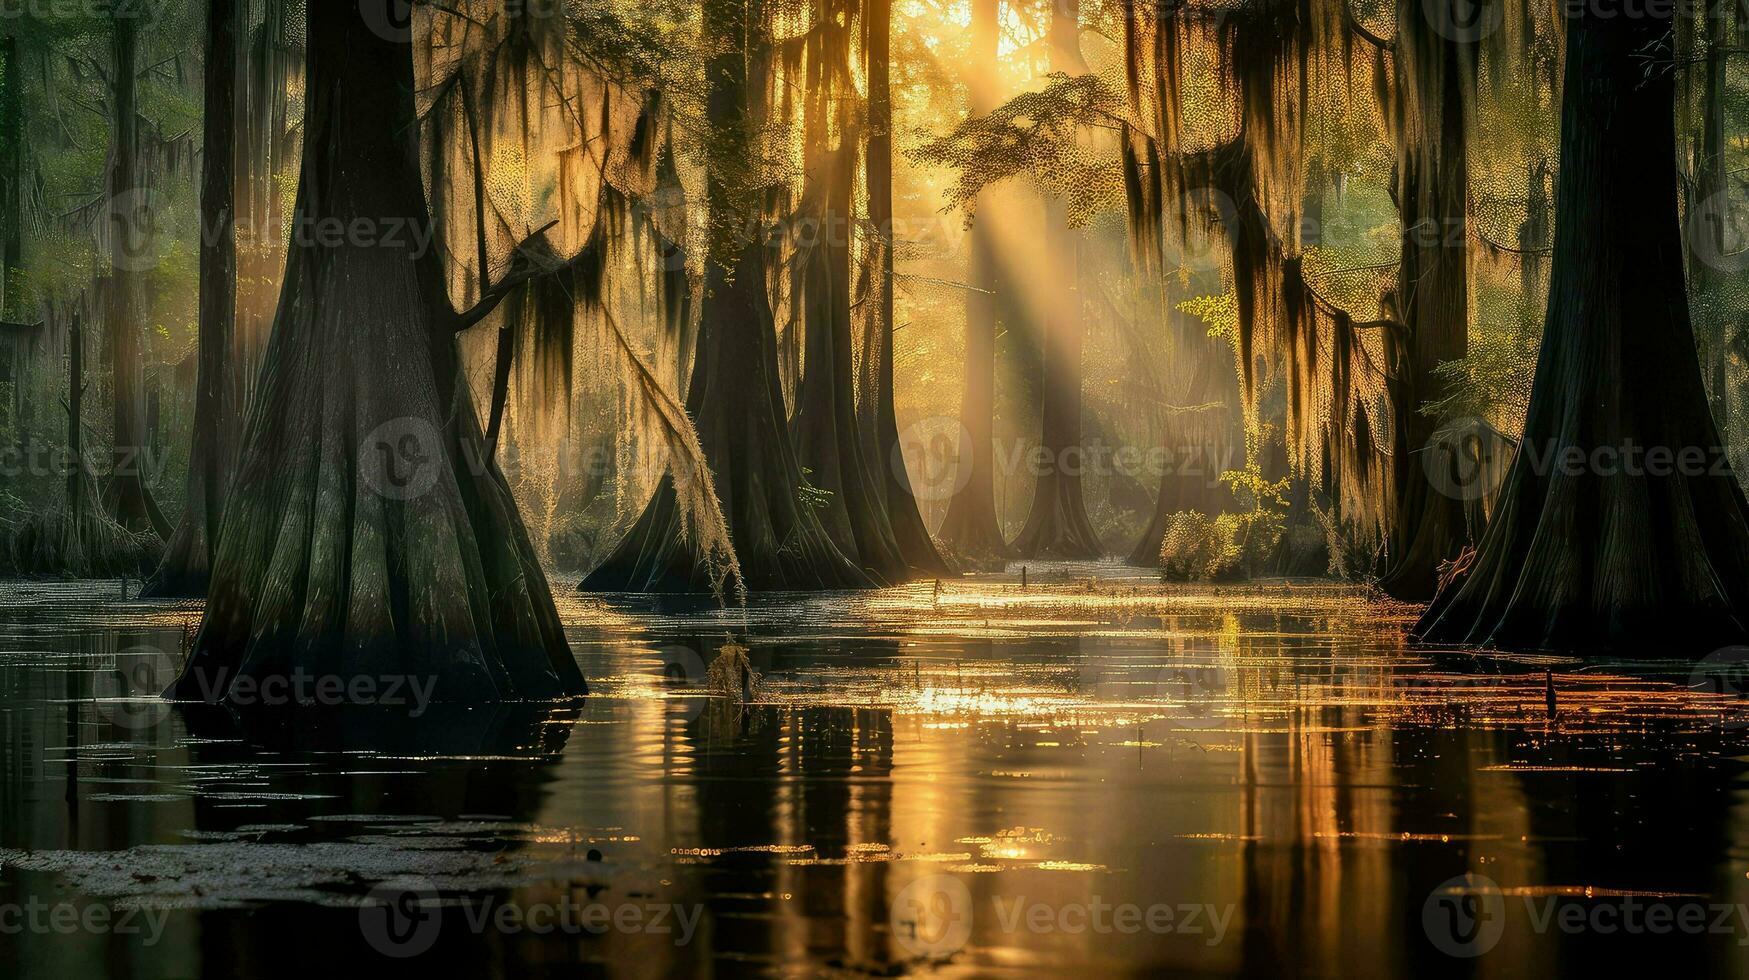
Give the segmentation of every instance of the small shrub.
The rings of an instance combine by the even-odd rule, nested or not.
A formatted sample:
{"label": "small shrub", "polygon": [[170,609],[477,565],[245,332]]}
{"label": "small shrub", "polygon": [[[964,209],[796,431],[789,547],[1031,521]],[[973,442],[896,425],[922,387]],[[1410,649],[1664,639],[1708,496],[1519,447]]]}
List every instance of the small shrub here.
{"label": "small shrub", "polygon": [[1254,459],[1242,470],[1227,471],[1220,477],[1229,487],[1242,510],[1212,517],[1193,511],[1180,512],[1171,516],[1161,550],[1160,573],[1164,581],[1240,581],[1266,574],[1286,530],[1288,480],[1270,481],[1264,478]]}
{"label": "small shrub", "polygon": [[1182,511],[1173,514],[1169,519],[1160,554],[1160,574],[1163,581],[1184,582],[1201,580],[1208,567],[1212,544],[1212,522],[1208,516],[1198,511]]}

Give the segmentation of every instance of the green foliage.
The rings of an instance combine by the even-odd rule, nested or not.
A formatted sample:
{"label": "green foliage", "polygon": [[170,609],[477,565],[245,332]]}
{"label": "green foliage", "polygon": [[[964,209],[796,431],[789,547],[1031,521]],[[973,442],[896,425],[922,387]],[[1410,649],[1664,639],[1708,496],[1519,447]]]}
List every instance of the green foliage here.
{"label": "green foliage", "polygon": [[1115,154],[1091,148],[1085,133],[1091,129],[1113,129],[1122,122],[1125,111],[1124,99],[1097,76],[1052,73],[1045,89],[1021,93],[986,116],[965,119],[949,134],[918,147],[912,155],[920,163],[952,168],[958,179],[947,195],[948,207],[973,212],[979,194],[988,186],[1019,176],[1029,176],[1047,193],[1068,199],[1071,225],[1084,225],[1096,214],[1121,208],[1123,200],[1122,179]]}
{"label": "green foliage", "polygon": [[1198,296],[1177,304],[1177,309],[1204,322],[1208,328],[1208,337],[1223,338],[1236,343],[1238,327],[1238,306],[1236,294],[1230,291],[1219,294]]}
{"label": "green foliage", "polygon": [[1242,581],[1266,574],[1287,529],[1289,478],[1272,481],[1264,477],[1254,449],[1243,469],[1225,471],[1220,478],[1229,488],[1240,510],[1211,517],[1194,511],[1178,512],[1170,518],[1160,557],[1162,579],[1170,581]]}
{"label": "green foliage", "polygon": [[1355,582],[1364,581],[1371,575],[1378,544],[1376,537],[1355,520],[1337,516],[1332,509],[1322,508],[1314,501],[1311,509],[1329,556],[1328,575],[1341,580]]}
{"label": "green foliage", "polygon": [[1427,403],[1419,408],[1423,414],[1438,419],[1476,418],[1486,421],[1505,432],[1518,432],[1526,408],[1539,345],[1538,338],[1526,336],[1501,336],[1497,334],[1472,335],[1466,357],[1442,363],[1433,370],[1448,394],[1445,398]]}
{"label": "green foliage", "polygon": [[812,485],[808,478],[812,474],[812,470],[804,467],[801,472],[801,476],[796,493],[797,501],[801,506],[817,510],[822,510],[831,506],[833,492]]}

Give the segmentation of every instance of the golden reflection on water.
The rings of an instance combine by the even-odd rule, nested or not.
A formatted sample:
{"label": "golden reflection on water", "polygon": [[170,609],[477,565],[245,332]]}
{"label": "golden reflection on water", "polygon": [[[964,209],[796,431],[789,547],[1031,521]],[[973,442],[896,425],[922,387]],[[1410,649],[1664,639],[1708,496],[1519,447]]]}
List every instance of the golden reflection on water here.
{"label": "golden reflection on water", "polygon": [[[0,614],[12,648],[54,630],[79,632],[83,651],[0,658],[5,691],[34,691],[6,714],[7,846],[112,851],[172,845],[193,862],[212,833],[277,844],[338,833],[377,866],[436,843],[497,850],[496,869],[557,883],[515,887],[524,898],[586,882],[609,893],[704,904],[710,931],[697,947],[677,949],[646,937],[612,935],[582,950],[518,939],[529,962],[632,961],[657,974],[752,970],[777,973],[1100,974],[1133,965],[1169,972],[1343,975],[1452,969],[1420,932],[1423,901],[1455,875],[1484,873],[1510,898],[1749,898],[1749,796],[1742,779],[1744,703],[1690,687],[1690,666],[1427,651],[1403,643],[1415,611],[1336,586],[1178,588],[1102,570],[1098,579],[1036,573],[1026,588],[1005,579],[943,581],[859,595],[781,597],[744,610],[560,594],[561,613],[594,692],[578,716],[555,716],[515,744],[436,749],[368,744],[296,756],[206,743],[173,726],[136,734],[91,725],[70,745],[65,715],[86,702],[97,664],[124,645],[117,630],[174,644],[190,612],[134,602],[93,608],[49,596]],[[1020,898],[1057,907],[1095,897],[1112,904],[1196,903],[1233,911],[1228,937],[1007,930],[992,909]],[[966,948],[938,963],[920,963],[894,938],[895,901],[909,883],[945,873],[963,880],[978,912]],[[1581,953],[1516,927],[1478,971],[1546,975],[1589,963]],[[724,649],[744,649],[755,674],[744,687],[709,671]],[[66,690],[40,681],[48,662],[79,675]],[[66,821],[67,773],[85,811]],[[605,857],[582,878],[575,869],[592,848]],[[1706,959],[1686,946],[1671,969]]]}
{"label": "golden reflection on water", "polygon": [[[1360,707],[1372,723],[1437,722],[1461,714],[1468,725],[1532,725],[1554,732],[1634,727],[1651,718],[1675,719],[1703,729],[1748,718],[1742,699],[1689,688],[1687,665],[1641,666],[1634,672],[1598,668],[1577,658],[1530,655],[1439,655],[1409,648],[1401,636],[1415,609],[1378,600],[1358,589],[1324,585],[1209,589],[1085,580],[1049,584],[947,580],[849,597],[800,599],[788,618],[717,609],[696,616],[687,627],[727,639],[767,625],[785,626],[782,643],[825,647],[798,681],[766,677],[759,702],[796,707],[852,704],[926,717],[932,727],[1008,717],[1041,727],[1126,728],[1161,719],[1191,720],[1178,730],[1204,732],[1283,732],[1286,721],[1310,708]],[[651,621],[597,599],[571,598],[563,607],[568,623],[636,646]],[[654,699],[711,696],[702,686],[675,687],[634,660],[601,688],[608,697]],[[836,665],[830,658],[833,646],[869,636],[895,641],[899,657],[871,665]],[[1016,641],[1040,644],[1056,656],[1049,660],[1003,658],[1001,651],[1036,652]],[[1306,730],[1302,716],[1290,728]]]}
{"label": "golden reflection on water", "polygon": [[[1076,963],[1156,962],[1177,970],[1349,972],[1356,962],[1410,970],[1424,952],[1404,924],[1415,921],[1429,886],[1405,882],[1405,866],[1489,873],[1514,896],[1691,895],[1690,891],[1618,887],[1647,871],[1586,862],[1587,884],[1572,884],[1574,844],[1550,829],[1548,780],[1611,779],[1655,769],[1748,717],[1740,700],[1689,689],[1689,665],[1595,664],[1572,658],[1411,650],[1402,635],[1416,611],[1334,585],[1193,589],[1140,581],[1034,581],[1025,590],[1012,581],[942,581],[858,596],[798,598],[781,609],[691,612],[678,623],[587,598],[567,608],[567,621],[622,654],[690,637],[748,643],[762,677],[748,710],[775,712],[784,753],[807,752],[811,736],[795,727],[806,712],[847,711],[857,739],[872,716],[884,719],[886,759],[845,771],[846,812],[832,848],[795,846],[819,831],[800,787],[817,774],[790,759],[775,780],[776,843],[676,853],[708,862],[736,852],[769,854],[786,895],[840,889],[834,898],[773,902],[761,916],[787,950],[818,948],[820,902],[843,913],[833,939],[878,961],[893,957],[888,904],[910,881],[944,872],[967,877],[975,903],[1020,894],[1058,904],[1093,894],[1138,903],[1191,899],[1233,905],[1249,941],[1212,946],[1121,936],[1004,933],[981,918],[966,952],[937,968],[974,975]],[[735,699],[699,684],[649,684],[651,661],[630,655],[598,689],[608,696]],[[1537,936],[1506,937],[1515,970],[1553,970],[1561,956]],[[1728,857],[1738,896],[1749,854]],[[743,737],[733,728],[712,734],[708,713],[699,736],[708,741]],[[1726,826],[1749,827],[1740,803],[1721,818]]]}

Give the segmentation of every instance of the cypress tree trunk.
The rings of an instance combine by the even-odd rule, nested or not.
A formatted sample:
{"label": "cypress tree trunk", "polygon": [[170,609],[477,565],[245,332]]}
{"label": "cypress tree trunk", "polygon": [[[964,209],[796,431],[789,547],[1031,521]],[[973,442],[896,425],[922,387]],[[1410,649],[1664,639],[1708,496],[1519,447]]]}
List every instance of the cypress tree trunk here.
{"label": "cypress tree trunk", "polygon": [[[967,472],[955,478],[958,485],[938,532],[945,547],[964,556],[986,560],[1011,556],[996,509],[994,486],[994,436],[998,268],[992,232],[987,225],[975,224],[968,231],[970,252],[969,273],[970,287],[966,300],[965,381],[960,411],[961,437],[956,464]],[[996,107],[994,84],[1000,0],[972,0],[972,39],[967,80],[974,115],[984,115]]]}
{"label": "cypress tree trunk", "polygon": [[[1721,0],[1710,0],[1701,9],[1707,52],[1704,64],[1701,99],[1702,120],[1693,167],[1695,179],[1688,185],[1692,194],[1686,210],[1691,225],[1689,273],[1696,292],[1708,295],[1728,288],[1724,277],[1707,259],[1727,254],[1726,229],[1729,188],[1726,153],[1726,78],[1728,51],[1725,36],[1725,13]],[[1706,321],[1710,404],[1723,438],[1730,438],[1729,346],[1735,323],[1717,308]]]}
{"label": "cypress tree trunk", "polygon": [[825,494],[816,508],[820,521],[837,548],[879,583],[898,584],[909,577],[861,448],[854,397],[850,243],[854,176],[854,137],[846,108],[852,87],[849,62],[849,37],[853,11],[824,0],[818,31],[810,47],[805,130],[807,153],[803,211],[817,223],[802,244],[799,299],[803,307],[805,355],[791,428],[798,458],[809,484]]}
{"label": "cypress tree trunk", "polygon": [[112,54],[114,118],[108,179],[111,274],[102,294],[112,376],[113,420],[112,466],[105,492],[107,508],[117,522],[130,531],[152,531],[162,539],[170,530],[145,481],[147,447],[140,342],[140,279],[136,267],[144,258],[133,250],[153,243],[140,237],[149,216],[143,214],[142,188],[138,180],[137,19],[120,14],[112,19]]}
{"label": "cypress tree trunk", "polygon": [[76,534],[87,525],[88,508],[92,505],[86,494],[87,483],[91,483],[84,454],[83,435],[83,396],[85,385],[83,366],[83,328],[80,315],[76,310],[72,315],[68,338],[69,350],[68,360],[69,365],[67,409],[68,415],[68,445],[71,470],[67,477],[66,494],[70,523]]}
{"label": "cypress tree trunk", "polygon": [[894,363],[895,298],[894,293],[893,143],[890,71],[891,0],[866,0],[866,65],[869,123],[866,145],[865,179],[869,219],[880,241],[880,264],[875,276],[878,352],[872,393],[864,397],[863,438],[868,451],[868,465],[878,498],[887,517],[902,560],[913,572],[941,574],[948,571],[926,527],[911,485],[896,422]]}
{"label": "cypress tree trunk", "polygon": [[4,75],[0,77],[0,315],[4,315],[18,301],[19,271],[23,264],[22,207],[24,174],[23,157],[22,66],[19,61],[18,37],[9,31],[0,41],[0,60],[4,66]]}
{"label": "cypress tree trunk", "polygon": [[234,421],[239,403],[234,338],[237,285],[237,254],[235,230],[235,82],[239,54],[237,0],[209,0],[205,72],[199,304],[199,357],[194,426],[183,514],[167,546],[164,559],[144,593],[153,597],[204,595],[234,456]]}
{"label": "cypress tree trunk", "polygon": [[292,75],[303,71],[288,49],[287,0],[264,0],[259,7],[263,19],[246,43],[240,98],[236,99],[238,147],[235,201],[239,234],[239,303],[234,340],[241,406],[251,403],[259,376],[259,367],[274,317],[285,260],[282,189],[278,176],[296,148],[287,92]]}
{"label": "cypress tree trunk", "polygon": [[1433,371],[1440,363],[1465,356],[1469,314],[1468,282],[1468,183],[1466,125],[1476,68],[1473,45],[1441,36],[1418,4],[1401,4],[1395,63],[1399,65],[1399,91],[1409,95],[1407,133],[1399,136],[1398,203],[1404,227],[1399,284],[1402,313],[1412,339],[1405,364],[1394,365],[1402,382],[1396,412],[1394,463],[1395,504],[1381,589],[1406,602],[1431,600],[1437,588],[1439,564],[1452,558],[1467,540],[1462,501],[1437,489],[1426,472],[1426,452],[1440,422],[1420,412],[1423,403],[1443,397],[1446,386]]}
{"label": "cypress tree trunk", "polygon": [[[734,185],[734,175],[744,169],[750,149],[748,38],[751,29],[748,0],[703,0],[703,32],[725,42],[707,65],[707,115],[711,128],[707,201],[714,241],[708,259],[698,344],[687,401],[722,504],[745,584],[753,590],[810,590],[868,587],[874,583],[832,543],[810,502],[802,501],[800,471],[787,428],[777,363],[777,339],[767,292],[764,233],[746,234],[754,193]],[[688,540],[687,514],[668,475],[625,540],[582,584],[584,591],[703,592],[712,588],[715,577]]]}
{"label": "cypress tree trunk", "polygon": [[[1570,14],[1550,296],[1545,332],[1522,441],[1469,575],[1436,599],[1413,631],[1424,642],[1643,656],[1691,656],[1745,640],[1749,611],[1749,508],[1725,458],[1706,400],[1689,315],[1678,222],[1670,15],[1600,18],[1588,8]],[[1697,467],[1680,463],[1683,455],[1703,457]]]}
{"label": "cypress tree trunk", "polygon": [[239,678],[319,677],[405,679],[432,684],[437,701],[539,699],[581,693],[586,687],[565,640],[553,601],[503,476],[490,460],[458,363],[454,334],[461,320],[450,307],[439,257],[403,230],[430,220],[420,173],[411,43],[382,38],[367,25],[386,23],[395,0],[309,4],[306,135],[294,222],[311,229],[380,222],[383,234],[333,245],[299,235],[289,254],[284,289],[219,535],[203,623],[185,672],[168,693],[178,699],[222,700]]}
{"label": "cypress tree trunk", "polygon": [[[1022,558],[1053,557],[1071,559],[1097,558],[1105,551],[1087,513],[1084,496],[1082,360],[1086,333],[1078,283],[1078,240],[1068,221],[1067,203],[1051,196],[1045,202],[1045,227],[1048,289],[1042,349],[1042,447],[1048,455],[1044,470],[1038,474],[1028,519],[1012,548]],[[1085,72],[1086,65],[1079,51],[1078,0],[1059,0],[1052,4],[1048,34],[1052,71],[1073,73]]]}

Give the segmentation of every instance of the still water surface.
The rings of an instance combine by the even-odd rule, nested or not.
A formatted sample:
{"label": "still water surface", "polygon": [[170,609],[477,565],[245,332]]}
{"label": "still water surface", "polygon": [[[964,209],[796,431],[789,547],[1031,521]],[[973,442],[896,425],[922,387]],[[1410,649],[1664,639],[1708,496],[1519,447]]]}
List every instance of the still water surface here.
{"label": "still water surface", "polygon": [[118,584],[0,584],[0,977],[317,977],[345,972],[478,976],[866,975],[1549,976],[1652,954],[1671,975],[1749,975],[1749,706],[1705,683],[1692,666],[1440,653],[1407,649],[1401,635],[1414,613],[1338,587],[1284,583],[1223,589],[1169,587],[1115,568],[1086,566],[953,581],[855,596],[764,598],[748,611],[664,606],[648,598],[560,597],[571,640],[594,694],[562,707],[176,710],[150,696],[180,660],[199,607],[121,599]]}

